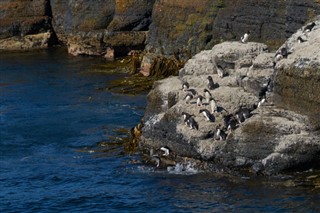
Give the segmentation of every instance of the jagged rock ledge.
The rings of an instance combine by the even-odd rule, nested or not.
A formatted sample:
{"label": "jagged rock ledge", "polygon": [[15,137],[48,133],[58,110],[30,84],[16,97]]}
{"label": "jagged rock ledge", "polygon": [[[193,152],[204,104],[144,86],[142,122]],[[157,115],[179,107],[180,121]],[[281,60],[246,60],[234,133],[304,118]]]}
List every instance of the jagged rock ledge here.
{"label": "jagged rock ledge", "polygon": [[[179,72],[179,76],[166,79],[156,82],[153,89],[148,95],[148,105],[143,118],[144,125],[141,136],[140,147],[145,156],[150,155],[150,161],[160,159],[160,168],[177,163],[185,163],[186,159],[191,160],[196,168],[214,170],[213,168],[222,168],[234,171],[242,170],[269,175],[301,167],[310,168],[319,166],[320,152],[320,102],[319,93],[320,57],[318,49],[320,42],[320,17],[316,18],[316,27],[310,32],[303,32],[304,27],[299,30],[283,45],[291,54],[274,64],[275,53],[269,53],[266,45],[259,43],[250,42],[245,44],[238,42],[225,42],[214,46],[211,50],[203,51],[191,58]],[[181,86],[184,82],[188,82],[190,86],[188,92],[196,92],[201,95],[207,86],[207,80],[208,75],[212,76],[216,88],[210,91],[219,106],[218,111],[213,113],[214,122],[207,121],[198,110],[203,109],[211,110],[209,105],[197,106],[195,98],[189,104],[183,99],[186,95]],[[228,134],[226,141],[217,136],[217,126],[227,132],[226,117],[230,116],[237,121],[237,115],[245,109],[251,112],[244,122],[237,122],[233,131]],[[199,129],[190,129],[185,123],[181,115],[182,111],[193,115],[194,120],[198,123]],[[220,78],[217,74],[217,66],[227,72],[227,76]],[[168,147],[171,151],[169,156],[164,156],[161,147]],[[305,36],[306,42],[298,43],[297,39],[298,35]],[[301,110],[301,102],[313,110]],[[260,102],[264,97],[266,102]]]}

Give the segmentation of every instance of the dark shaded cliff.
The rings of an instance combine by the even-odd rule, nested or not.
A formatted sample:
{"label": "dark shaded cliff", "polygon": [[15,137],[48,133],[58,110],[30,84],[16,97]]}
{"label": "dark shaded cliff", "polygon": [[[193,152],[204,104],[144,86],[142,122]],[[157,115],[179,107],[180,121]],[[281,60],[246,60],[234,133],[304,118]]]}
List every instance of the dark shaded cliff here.
{"label": "dark shaded cliff", "polygon": [[[91,51],[95,48],[102,52],[111,46],[105,44],[97,45],[95,40],[97,36],[96,31],[100,33],[139,31],[148,31],[148,37],[146,41],[140,38],[143,42],[139,47],[146,45],[146,50],[160,54],[173,55],[184,59],[188,58],[202,50],[211,48],[214,44],[227,40],[238,40],[245,31],[251,30],[251,40],[263,42],[271,46],[276,46],[280,44],[308,20],[320,12],[320,2],[316,0],[291,0],[287,1],[251,0],[205,0],[201,1],[183,0],[172,1],[168,0],[84,0],[73,1],[69,0],[35,0],[31,1],[19,0],[2,0],[0,4],[0,39],[6,39],[19,36],[32,35],[49,31],[53,31],[63,43],[68,43],[69,37],[75,34],[82,35],[89,44]],[[3,41],[1,49],[8,49]],[[130,45],[129,41],[125,41],[122,46]],[[84,50],[82,54],[86,54],[85,46],[81,45]],[[94,44],[90,44],[91,39]]]}
{"label": "dark shaded cliff", "polygon": [[312,0],[303,0],[277,1],[263,0],[259,1],[253,0],[213,0],[197,1],[187,0],[181,1],[160,0],[155,3],[152,19],[153,19],[150,29],[147,50],[170,55],[172,54],[179,55],[184,58],[188,58],[201,50],[210,48],[215,44],[227,40],[239,40],[246,30],[251,32],[251,40],[256,41],[263,42],[275,47],[280,44],[285,40],[307,21],[311,18],[320,13],[320,2]]}
{"label": "dark shaded cliff", "polygon": [[50,0],[35,0],[31,1],[13,0],[2,0],[0,3],[0,39],[3,39],[15,36],[22,36],[30,34],[35,34],[47,31],[51,29],[51,17]]}

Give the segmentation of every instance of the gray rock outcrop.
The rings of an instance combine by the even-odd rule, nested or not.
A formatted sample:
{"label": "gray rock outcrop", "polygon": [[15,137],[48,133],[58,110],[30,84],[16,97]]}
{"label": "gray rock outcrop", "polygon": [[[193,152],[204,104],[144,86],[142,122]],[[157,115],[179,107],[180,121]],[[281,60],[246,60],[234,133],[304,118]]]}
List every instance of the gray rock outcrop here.
{"label": "gray rock outcrop", "polygon": [[[319,87],[319,57],[315,50],[320,44],[320,29],[315,28],[307,34],[308,41],[298,44],[295,38],[295,33],[286,43],[292,54],[274,64],[275,53],[269,53],[266,45],[259,43],[250,42],[245,44],[238,42],[225,42],[214,46],[211,50],[203,51],[191,58],[180,71],[178,77],[173,77],[157,82],[148,96],[148,105],[143,119],[144,123],[141,139],[141,150],[158,150],[162,147],[167,147],[172,150],[172,157],[179,163],[179,157],[187,157],[204,161],[210,165],[217,165],[234,170],[244,169],[256,173],[273,174],[302,166],[312,167],[317,165],[320,158],[320,135],[319,131],[320,115],[320,109],[315,107],[311,113],[305,113],[295,110],[294,106],[286,109],[279,99],[287,99],[285,90],[295,90],[298,96],[290,96],[291,103],[300,102],[300,82],[308,80],[310,85],[303,85],[310,91]],[[206,100],[202,106],[197,106],[195,98],[188,103],[184,99],[187,93],[192,93],[194,97],[200,95],[204,96],[203,90],[208,89],[207,80],[208,75],[212,77],[215,85],[214,89],[210,91],[218,106],[217,112],[212,112],[213,120],[209,121],[198,111],[201,109],[212,110]],[[189,128],[182,117],[182,112],[188,113],[199,126],[199,130]],[[312,99],[320,94],[313,90],[314,94],[307,95],[304,100],[314,106],[313,102],[320,103]],[[227,134],[227,139],[217,136],[218,128]],[[188,82],[190,87],[186,92],[182,90],[182,82]],[[232,122],[226,122],[227,118],[233,118],[233,131],[227,129]],[[222,69],[226,73],[222,79],[217,73],[218,69]],[[283,80],[283,75],[287,75],[295,80]],[[290,84],[286,89],[281,88],[284,83]],[[245,112],[249,112],[244,119],[240,118]],[[165,161],[161,161],[159,165],[166,166]],[[302,57],[304,51],[309,53]],[[320,17],[317,17],[317,26]]]}

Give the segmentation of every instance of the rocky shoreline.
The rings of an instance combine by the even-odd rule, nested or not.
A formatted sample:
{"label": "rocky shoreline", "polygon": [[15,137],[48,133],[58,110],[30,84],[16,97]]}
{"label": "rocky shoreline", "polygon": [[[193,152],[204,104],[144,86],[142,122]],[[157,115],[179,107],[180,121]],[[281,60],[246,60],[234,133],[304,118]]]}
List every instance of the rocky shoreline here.
{"label": "rocky shoreline", "polygon": [[[206,170],[244,170],[260,174],[273,174],[300,167],[309,168],[319,166],[320,94],[319,16],[320,6],[319,1],[311,0],[277,1],[279,2],[242,0],[220,1],[206,1],[131,0],[79,1],[41,0],[26,1],[16,0],[2,0],[0,4],[0,50],[31,50],[59,45],[66,45],[69,53],[76,56],[85,55],[104,57],[109,60],[131,53],[134,64],[133,74],[140,71],[140,75],[161,78],[178,74],[177,76],[157,81],[148,96],[148,104],[143,120],[144,128],[136,130],[141,134],[140,150],[145,153],[146,161],[155,163],[164,168],[177,164],[187,165],[191,162],[195,167]],[[185,96],[190,92],[196,98],[207,88],[207,76],[211,76],[214,82],[214,88],[210,92],[218,109],[212,111],[209,100],[199,107],[195,98],[186,104]],[[250,42],[245,44],[238,42],[245,31],[251,31]],[[304,23],[315,19],[316,27],[310,32],[306,33]],[[277,58],[272,50],[279,46],[278,53],[285,47],[287,54]],[[183,112],[190,114],[194,121],[186,121],[181,117]],[[190,87],[186,93],[181,87],[184,82],[188,82]],[[212,113],[210,121],[203,114],[204,109]],[[165,156],[161,147],[171,149],[170,154]],[[195,121],[200,129],[189,129]],[[219,77],[221,69],[225,73],[223,78]],[[300,35],[305,42],[297,42]],[[218,128],[222,132],[216,135]]]}
{"label": "rocky shoreline", "polygon": [[[251,42],[244,44],[240,42],[225,42],[214,46],[211,50],[203,51],[191,58],[179,72],[179,76],[165,79],[157,82],[148,96],[148,105],[144,116],[140,147],[147,157],[149,152],[150,161],[157,161],[162,168],[177,163],[183,163],[186,158],[193,159],[195,167],[207,169],[221,167],[228,170],[245,170],[254,173],[270,175],[301,167],[306,168],[319,167],[320,139],[320,112],[319,107],[320,103],[317,92],[319,87],[320,57],[318,49],[320,42],[320,16],[316,21],[316,26],[311,32],[303,33],[304,27],[291,36],[278,52],[285,46],[290,54],[274,64],[275,53],[269,53],[265,44]],[[202,91],[207,88],[207,76],[211,76],[217,87],[210,91],[220,109],[216,112],[212,112],[213,122],[208,121],[199,111],[204,108],[210,111],[210,104],[205,101],[203,105],[197,106],[197,98],[192,99],[188,104],[185,99],[186,93],[193,93],[196,98],[200,95],[205,96]],[[300,87],[303,91],[291,85],[291,80],[286,88],[282,79],[287,76],[303,83]],[[183,111],[189,114],[198,125],[199,129],[191,127],[182,116]],[[231,132],[225,120],[228,116],[236,121]],[[310,104],[304,107],[311,110],[302,112],[296,109],[302,101]],[[217,73],[218,66],[227,72],[227,76],[220,78]],[[218,128],[227,134],[226,139],[216,135]],[[245,118],[241,120],[239,116],[246,108],[250,114]],[[296,40],[299,35],[307,36],[307,41],[300,43]],[[182,91],[182,85],[186,81],[191,87],[186,91]],[[165,157],[161,147],[171,150],[171,154]]]}

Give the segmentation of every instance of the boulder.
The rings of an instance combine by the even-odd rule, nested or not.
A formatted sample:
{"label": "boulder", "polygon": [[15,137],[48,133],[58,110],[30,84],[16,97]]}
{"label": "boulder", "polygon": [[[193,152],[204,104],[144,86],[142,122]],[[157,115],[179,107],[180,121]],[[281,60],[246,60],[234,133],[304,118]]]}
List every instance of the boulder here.
{"label": "boulder", "polygon": [[[168,147],[175,155],[170,157],[178,164],[180,159],[186,157],[203,161],[207,163],[207,169],[219,167],[234,171],[243,170],[255,173],[270,175],[301,168],[307,169],[319,166],[320,140],[320,119],[319,98],[317,98],[320,84],[318,73],[319,69],[319,51],[315,51],[320,44],[319,36],[320,30],[316,26],[311,32],[307,33],[308,41],[299,44],[294,38],[296,34],[289,38],[285,45],[293,52],[286,58],[273,65],[275,53],[269,53],[266,45],[252,42],[245,44],[238,42],[224,42],[215,46],[210,50],[203,51],[191,58],[180,71],[178,76],[156,82],[153,89],[148,96],[148,105],[143,119],[144,125],[142,132],[140,146],[143,151],[151,149],[158,150],[162,147]],[[203,109],[212,110],[205,100],[203,106],[197,106],[195,97],[188,103],[185,99],[186,94],[190,92],[194,96],[203,95],[203,91],[207,86],[207,78],[210,74],[216,87],[210,91],[218,106],[217,112],[212,112],[214,119],[208,121],[199,111]],[[190,114],[198,125],[199,129],[189,128],[182,117],[182,111]],[[223,119],[228,116],[233,117],[235,121],[233,130],[228,130]],[[243,110],[247,110],[251,113],[242,120],[237,116]],[[296,109],[296,102],[306,103],[304,112]],[[222,78],[218,77],[217,70],[218,66],[228,73]],[[226,140],[217,136],[218,128],[222,129],[227,135]],[[188,82],[190,86],[186,92],[182,90],[182,82]],[[305,89],[306,97],[302,97],[301,88]],[[166,168],[165,161],[160,160],[160,165]],[[289,100],[292,106],[285,105]],[[305,81],[309,85],[302,85]],[[315,22],[318,26],[318,17]]]}

